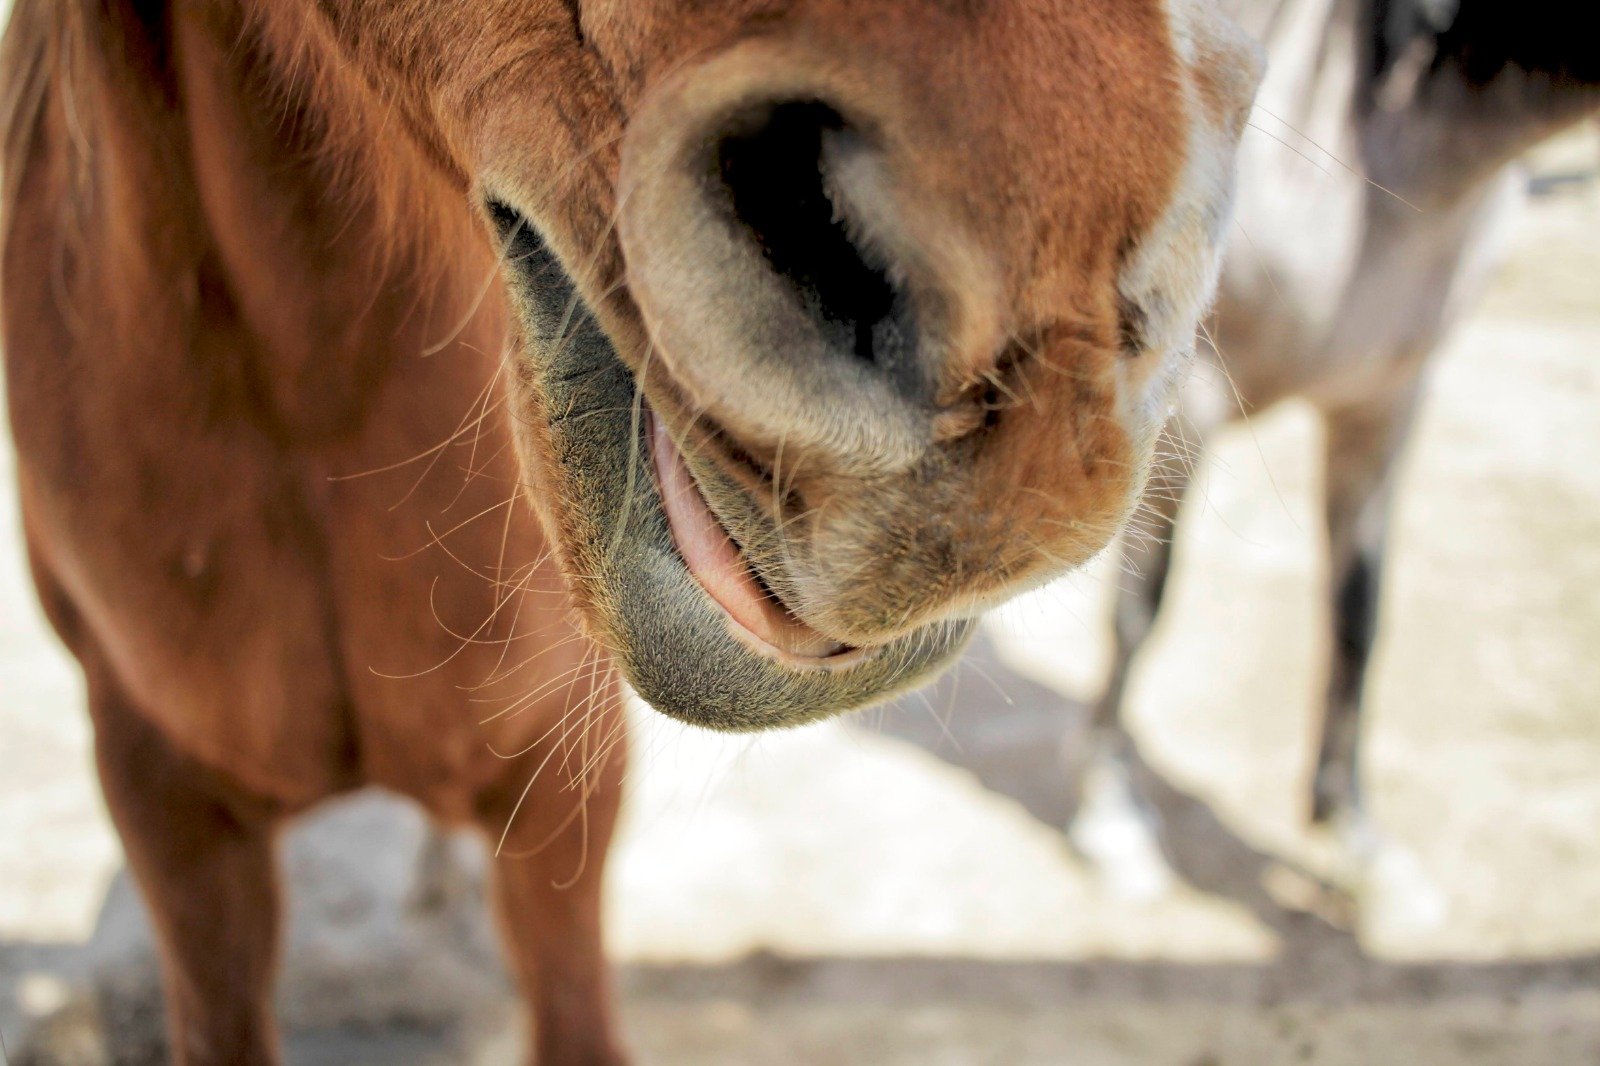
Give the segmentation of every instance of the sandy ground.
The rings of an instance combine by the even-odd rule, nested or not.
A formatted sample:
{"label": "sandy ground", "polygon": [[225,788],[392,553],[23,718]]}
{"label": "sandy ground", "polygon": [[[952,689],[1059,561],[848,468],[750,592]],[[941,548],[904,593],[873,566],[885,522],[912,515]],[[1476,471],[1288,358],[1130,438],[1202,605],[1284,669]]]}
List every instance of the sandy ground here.
{"label": "sandy ground", "polygon": [[[1600,465],[1600,185],[1562,177],[1595,164],[1592,138],[1551,156],[1495,293],[1442,357],[1406,469],[1369,705],[1373,806],[1405,867],[1399,886],[1429,886],[1443,909],[1419,918],[1406,890],[1350,902],[1315,886],[1338,873],[1333,846],[1302,826],[1321,643],[1315,423],[1303,409],[1269,411],[1224,439],[1207,462],[1181,535],[1168,613],[1139,664],[1129,711],[1145,760],[1140,777],[1171,825],[1174,889],[1151,902],[1116,899],[1063,842],[1072,803],[1057,752],[1078,736],[1105,657],[1106,566],[1008,609],[953,678],[901,707],[782,736],[738,740],[694,734],[642,712],[632,799],[613,865],[612,928],[630,1038],[645,1063],[1440,1064],[1600,1064]],[[121,861],[91,776],[79,678],[40,620],[20,560],[10,454],[0,449],[0,1030],[14,1051],[30,1021],[57,1009]],[[421,1035],[398,1030],[297,1040],[290,1059],[298,1064],[464,1062]],[[470,1061],[509,1062],[510,1033],[478,1046]]]}

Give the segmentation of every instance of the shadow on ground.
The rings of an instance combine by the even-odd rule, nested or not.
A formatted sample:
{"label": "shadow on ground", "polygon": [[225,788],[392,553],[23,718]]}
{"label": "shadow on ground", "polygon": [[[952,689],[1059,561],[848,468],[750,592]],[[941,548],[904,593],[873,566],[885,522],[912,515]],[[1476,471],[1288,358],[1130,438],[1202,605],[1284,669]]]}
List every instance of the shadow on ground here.
{"label": "shadow on ground", "polygon": [[[1172,1063],[1176,1066],[1291,1063],[1569,1063],[1600,1060],[1600,954],[1524,961],[1389,961],[1371,958],[1337,921],[1280,903],[1264,886],[1281,861],[1241,840],[1205,804],[1141,762],[1136,777],[1168,827],[1164,845],[1174,872],[1198,890],[1238,902],[1278,936],[1283,949],[1267,961],[1218,963],[1098,958],[1027,962],[948,957],[783,957],[763,953],[721,965],[628,965],[621,971],[622,998],[632,1041],[646,1063]],[[343,978],[375,989],[364,1024],[291,1025],[287,1060],[296,1066],[515,1062],[523,1038],[470,878],[454,900],[412,914],[401,905],[383,935],[414,938],[413,952],[345,972]],[[119,877],[90,946],[0,943],[0,1020],[14,1066],[128,1065],[163,1062],[149,943],[137,934],[131,892]],[[1077,792],[1061,753],[1082,738],[1085,709],[1012,671],[981,639],[962,666],[931,692],[885,712],[879,730],[957,765],[1052,828],[1068,824]],[[24,1040],[24,1014],[43,1018]],[[452,959],[425,981],[415,971]],[[420,847],[415,825],[399,848]]]}
{"label": "shadow on ground", "polygon": [[[1071,756],[1086,744],[1090,709],[1009,667],[988,638],[980,635],[958,667],[929,690],[901,702],[884,714],[881,732],[909,742],[973,774],[985,788],[1015,800],[1036,819],[1055,829],[1069,825],[1076,813],[1085,761]],[[1352,902],[1340,889],[1280,857],[1258,849],[1233,832],[1202,799],[1174,784],[1141,757],[1136,740],[1126,737],[1133,783],[1161,830],[1160,846],[1174,873],[1200,892],[1232,900],[1244,907],[1297,955],[1356,957],[1361,953],[1350,930]],[[1273,874],[1293,876],[1304,891],[1306,907],[1290,908],[1278,903],[1265,887]]]}

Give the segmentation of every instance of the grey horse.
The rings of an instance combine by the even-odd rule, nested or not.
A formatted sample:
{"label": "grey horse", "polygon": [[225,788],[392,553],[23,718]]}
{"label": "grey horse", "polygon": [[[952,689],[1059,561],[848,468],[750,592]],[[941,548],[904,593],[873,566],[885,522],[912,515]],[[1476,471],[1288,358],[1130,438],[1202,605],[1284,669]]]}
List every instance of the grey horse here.
{"label": "grey horse", "polygon": [[1173,449],[1147,498],[1145,536],[1125,543],[1128,568],[1117,595],[1111,672],[1086,745],[1067,754],[1085,788],[1070,834],[1112,882],[1133,895],[1158,892],[1164,877],[1155,848],[1161,827],[1130,777],[1131,742],[1120,716],[1131,661],[1157,618],[1168,573],[1173,529],[1191,474],[1188,454],[1215,427],[1294,396],[1310,402],[1324,420],[1329,643],[1325,706],[1307,812],[1312,822],[1335,827],[1356,877],[1385,846],[1364,807],[1360,761],[1362,688],[1378,625],[1378,592],[1391,499],[1391,475],[1407,440],[1431,358],[1482,292],[1497,260],[1503,224],[1523,194],[1517,158],[1535,144],[1600,110],[1600,51],[1578,24],[1576,7],[1549,2],[1511,7],[1488,0],[1232,0],[1233,15],[1267,47],[1270,68],[1241,151],[1236,237],[1223,271],[1212,343],[1181,399],[1184,447]]}

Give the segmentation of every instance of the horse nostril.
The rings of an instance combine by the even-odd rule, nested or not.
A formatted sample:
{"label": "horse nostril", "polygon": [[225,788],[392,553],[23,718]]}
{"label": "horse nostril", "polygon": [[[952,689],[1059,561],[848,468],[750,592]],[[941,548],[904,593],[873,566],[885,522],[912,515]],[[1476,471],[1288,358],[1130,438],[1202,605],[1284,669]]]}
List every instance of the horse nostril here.
{"label": "horse nostril", "polygon": [[930,446],[940,351],[935,342],[949,331],[939,264],[927,261],[908,194],[908,168],[890,109],[858,86],[829,86],[817,73],[834,67],[791,42],[750,41],[678,74],[644,102],[630,120],[621,150],[617,226],[629,290],[650,345],[675,396],[658,398],[658,408],[684,402],[705,413],[753,455],[805,462],[808,475],[880,476],[907,468],[924,458]]}
{"label": "horse nostril", "polygon": [[864,220],[839,181],[838,164],[846,154],[873,150],[837,110],[816,99],[766,104],[736,117],[716,144],[714,194],[720,189],[728,216],[739,235],[757,245],[770,268],[788,288],[833,348],[891,373],[909,367],[915,350],[914,322],[904,294],[893,281],[889,259],[871,247]]}

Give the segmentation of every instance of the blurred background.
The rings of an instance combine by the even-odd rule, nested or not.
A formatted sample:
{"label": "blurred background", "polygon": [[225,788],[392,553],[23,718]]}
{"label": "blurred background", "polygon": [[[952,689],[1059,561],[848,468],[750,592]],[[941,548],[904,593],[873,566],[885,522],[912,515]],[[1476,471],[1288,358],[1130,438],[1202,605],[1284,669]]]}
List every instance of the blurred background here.
{"label": "blurred background", "polygon": [[[1319,421],[1295,403],[1257,412],[1220,435],[1201,461],[1176,542],[1175,569],[1158,627],[1136,660],[1124,710],[1137,747],[1134,776],[1168,831],[1156,876],[1133,892],[1072,848],[1065,833],[1077,799],[1062,753],[1081,743],[1108,666],[1111,593],[1124,578],[1116,555],[1001,612],[951,678],[892,707],[786,734],[734,739],[695,733],[637,707],[631,797],[611,866],[610,929],[630,1041],[644,1063],[1521,1064],[1600,1062],[1600,462],[1600,130],[1590,123],[1540,147],[1527,162],[1529,199],[1516,215],[1491,292],[1441,349],[1402,469],[1365,710],[1368,801],[1386,840],[1381,863],[1354,874],[1338,839],[1307,827],[1305,795],[1316,743],[1325,649]],[[0,435],[0,1027],[13,1062],[137,1061],[155,1019],[147,944],[93,776],[80,676],[39,616],[22,557],[8,435]],[[467,841],[438,842],[399,804],[358,797],[291,844],[296,898],[282,1004],[293,1063],[510,1062],[520,1035],[474,895],[484,859]]]}

